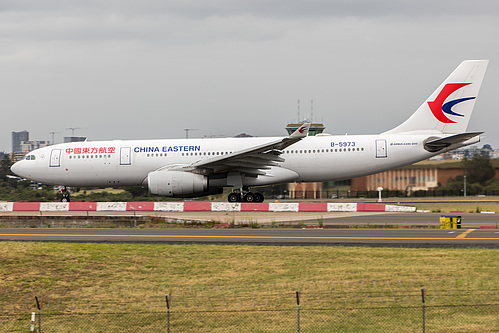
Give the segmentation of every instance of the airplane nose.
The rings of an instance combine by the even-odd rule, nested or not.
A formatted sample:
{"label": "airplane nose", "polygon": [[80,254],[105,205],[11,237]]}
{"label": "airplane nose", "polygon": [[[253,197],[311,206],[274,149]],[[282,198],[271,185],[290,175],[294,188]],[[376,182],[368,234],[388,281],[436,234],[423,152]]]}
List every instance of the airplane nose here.
{"label": "airplane nose", "polygon": [[23,176],[21,175],[22,171],[22,161],[19,161],[15,163],[11,166],[11,171],[15,174],[19,176]]}

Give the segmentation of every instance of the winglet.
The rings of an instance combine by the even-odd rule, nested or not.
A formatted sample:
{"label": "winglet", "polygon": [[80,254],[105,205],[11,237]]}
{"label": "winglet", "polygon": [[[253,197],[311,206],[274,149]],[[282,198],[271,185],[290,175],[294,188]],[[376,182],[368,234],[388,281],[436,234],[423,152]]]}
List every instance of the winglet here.
{"label": "winglet", "polygon": [[308,134],[311,124],[310,122],[305,122],[294,132],[288,137],[291,138],[301,138],[299,139],[306,137]]}

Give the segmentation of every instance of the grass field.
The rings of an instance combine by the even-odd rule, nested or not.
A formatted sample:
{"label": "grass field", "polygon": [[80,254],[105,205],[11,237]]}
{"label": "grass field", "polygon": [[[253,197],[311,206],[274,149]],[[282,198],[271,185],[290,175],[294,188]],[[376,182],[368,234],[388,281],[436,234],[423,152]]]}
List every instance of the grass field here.
{"label": "grass field", "polygon": [[110,288],[118,290],[135,288],[139,285],[150,289],[159,288],[170,293],[180,289],[196,288],[233,290],[237,292],[243,287],[256,286],[267,291],[275,286],[289,286],[289,292],[308,284],[335,283],[352,285],[379,281],[402,285],[435,283],[445,286],[454,281],[496,281],[499,265],[499,251],[491,249],[427,249],[328,247],[317,246],[293,247],[218,245],[105,244],[10,242],[1,242],[0,247],[0,289],[40,290],[77,289],[87,297],[107,297],[101,292]]}
{"label": "grass field", "polygon": [[[56,328],[61,318],[50,317],[50,313],[92,313],[125,312],[144,313],[126,325],[144,326],[147,321],[155,321],[148,312],[165,311],[164,295],[169,294],[173,309],[178,312],[208,310],[220,310],[217,316],[242,327],[245,317],[257,310],[280,310],[275,313],[281,315],[290,310],[292,324],[295,290],[302,290],[302,309],[352,309],[343,315],[353,320],[360,315],[358,308],[369,308],[365,323],[375,323],[385,308],[393,320],[384,323],[383,327],[402,332],[410,331],[407,321],[400,319],[410,310],[399,307],[418,307],[421,303],[420,288],[426,287],[428,291],[428,305],[499,303],[498,292],[499,251],[489,249],[416,249],[307,246],[295,247],[216,245],[104,244],[13,242],[1,242],[0,247],[0,313],[29,313],[35,310],[34,295],[39,296],[43,307]],[[496,313],[481,312],[467,319],[467,323],[479,322],[481,332],[493,332],[497,327]],[[186,319],[182,331],[215,331],[219,323],[212,322],[202,330],[195,324],[210,321],[204,312],[202,317],[190,317]],[[332,316],[330,312],[316,311],[303,314],[310,324],[324,319],[324,332],[328,331]],[[283,318],[261,317],[262,322],[268,321],[268,328]],[[91,322],[98,328],[110,325],[97,318]],[[255,312],[254,316],[270,315],[274,312]],[[277,328],[262,331],[282,332],[287,330]],[[441,309],[443,313],[452,313],[452,309]],[[419,307],[414,316],[419,319]],[[127,331],[118,326],[115,331]],[[83,328],[74,331],[94,331]]]}
{"label": "grass field", "polygon": [[484,211],[491,212],[499,213],[499,205],[491,203],[478,202],[472,203],[474,202],[454,204],[441,203],[435,202],[437,203],[424,203],[413,205],[419,210],[429,210],[433,212],[439,212],[448,213],[452,211],[461,211],[467,213],[480,213]]}
{"label": "grass field", "polygon": [[[485,211],[499,213],[499,197],[478,197],[475,196],[471,197],[428,197],[416,198],[412,197],[406,198],[383,198],[383,203],[406,205],[415,207],[419,210],[429,210],[433,212],[437,212],[448,213],[452,211],[461,211],[467,213],[479,213]],[[357,202],[359,199],[352,198],[347,200],[341,200],[339,201],[352,202]],[[366,199],[361,201],[374,203],[378,201],[371,199]]]}

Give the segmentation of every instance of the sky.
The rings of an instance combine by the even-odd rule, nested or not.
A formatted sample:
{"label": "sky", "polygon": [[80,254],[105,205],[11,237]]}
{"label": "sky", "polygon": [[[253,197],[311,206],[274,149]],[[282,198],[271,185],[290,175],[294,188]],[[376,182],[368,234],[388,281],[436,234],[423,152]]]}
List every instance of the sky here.
{"label": "sky", "polygon": [[57,144],[72,133],[94,140],[184,138],[186,128],[191,129],[188,137],[229,136],[246,133],[256,136],[283,136],[285,124],[298,121],[298,99],[301,119],[310,118],[313,103],[313,121],[323,122],[329,134],[375,134],[391,129],[406,120],[464,59],[490,59],[489,65],[468,130],[486,132],[481,141],[499,149],[499,119],[495,99],[499,86],[499,2],[492,0],[405,0],[174,0],[0,0],[0,91],[2,115],[0,123],[0,151],[11,152],[11,131],[29,130],[31,140],[52,140],[52,131]]}

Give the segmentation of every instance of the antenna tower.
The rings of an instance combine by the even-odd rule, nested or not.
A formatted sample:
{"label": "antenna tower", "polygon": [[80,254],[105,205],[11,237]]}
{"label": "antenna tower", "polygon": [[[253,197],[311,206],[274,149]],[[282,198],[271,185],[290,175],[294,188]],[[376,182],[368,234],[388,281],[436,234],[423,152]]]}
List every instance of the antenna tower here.
{"label": "antenna tower", "polygon": [[301,122],[300,121],[300,101],[298,98],[297,103],[297,123]]}
{"label": "antenna tower", "polygon": [[313,122],[313,99],[311,99],[311,120],[309,121]]}

